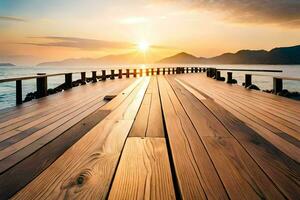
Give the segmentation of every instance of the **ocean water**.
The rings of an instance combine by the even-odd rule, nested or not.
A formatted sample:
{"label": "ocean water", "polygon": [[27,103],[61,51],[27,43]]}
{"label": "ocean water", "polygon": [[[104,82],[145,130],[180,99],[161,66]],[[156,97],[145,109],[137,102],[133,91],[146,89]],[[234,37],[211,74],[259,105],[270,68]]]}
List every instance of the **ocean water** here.
{"label": "ocean water", "polygon": [[[38,73],[46,73],[48,74],[66,72],[76,72],[87,71],[87,77],[91,77],[91,70],[97,70],[99,74],[102,69],[108,70],[113,69],[139,68],[154,67],[176,67],[180,66],[189,67],[212,67],[221,68],[244,69],[270,69],[283,70],[283,73],[252,72],[249,73],[268,75],[266,76],[253,76],[251,81],[261,89],[272,89],[272,75],[282,76],[287,77],[300,77],[300,65],[204,65],[198,64],[200,65],[126,65],[118,66],[112,65],[89,67],[32,67],[24,66],[10,67],[0,66],[0,79],[7,78],[25,76],[35,75]],[[7,82],[5,83],[0,83],[0,109],[15,106],[15,82]],[[34,92],[36,89],[36,79],[26,80],[22,81],[23,88],[23,98],[25,98],[26,94],[30,92]],[[284,84],[284,88],[290,91],[296,91],[300,92],[300,81],[290,81],[286,80],[282,83]],[[64,81],[64,76],[57,76],[55,77],[48,77],[48,88],[53,88],[63,83]],[[240,86],[244,81],[245,74],[250,72],[233,72],[233,78],[237,80]],[[80,78],[80,74],[73,74],[73,80],[76,80]],[[226,71],[222,71],[221,74],[222,76],[226,77]]]}

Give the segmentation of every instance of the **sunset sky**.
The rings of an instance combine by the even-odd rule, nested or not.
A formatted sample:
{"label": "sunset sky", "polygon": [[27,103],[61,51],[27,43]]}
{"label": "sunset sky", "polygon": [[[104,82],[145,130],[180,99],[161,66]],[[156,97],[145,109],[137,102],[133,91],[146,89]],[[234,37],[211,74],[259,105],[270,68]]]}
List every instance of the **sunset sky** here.
{"label": "sunset sky", "polygon": [[300,45],[300,0],[183,0],[179,1],[165,0],[130,0],[111,1],[91,0],[53,0],[49,1],[35,0],[0,0],[0,62],[12,62],[18,64],[32,65],[40,62],[60,60],[68,58],[75,58],[88,57],[95,58],[112,54],[119,54],[140,51],[138,47],[141,42],[149,43],[150,47],[146,53],[157,59],[183,51],[199,56],[209,57],[218,55],[227,52],[235,52],[241,49],[264,49],[268,50],[275,47]]}

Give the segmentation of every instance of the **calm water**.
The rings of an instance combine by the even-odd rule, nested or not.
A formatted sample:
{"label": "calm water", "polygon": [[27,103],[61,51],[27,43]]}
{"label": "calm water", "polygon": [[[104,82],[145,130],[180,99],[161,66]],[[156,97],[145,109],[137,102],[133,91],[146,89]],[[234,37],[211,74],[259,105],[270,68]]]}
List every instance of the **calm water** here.
{"label": "calm water", "polygon": [[[0,67],[0,79],[14,77],[34,75],[38,73],[47,73],[47,74],[63,72],[72,72],[89,71],[96,70],[100,73],[100,69],[110,69],[129,68],[133,68],[148,67],[144,65],[132,66],[134,65],[128,66],[124,65],[123,67],[118,66],[98,67],[24,67],[20,66],[16,67]],[[285,76],[292,77],[300,77],[300,65],[288,65],[284,66],[276,65],[151,65],[151,67],[161,67],[192,66],[205,67],[228,68],[253,69],[279,69],[283,70],[283,73],[263,73],[253,72],[256,74],[261,74]],[[0,109],[15,106],[15,82],[9,82],[7,83],[0,83]],[[272,89],[272,77],[254,76],[252,79],[253,83],[257,85],[260,89]],[[36,90],[35,81],[34,79],[32,80],[27,80],[23,81],[23,99],[27,93],[32,92]],[[291,91],[296,91],[300,92],[300,81],[284,81],[284,88],[285,88]],[[56,77],[48,77],[48,88],[52,88],[57,86],[64,82],[64,76],[60,76]],[[247,72],[233,72],[233,78],[237,79],[240,86],[244,80],[244,74]],[[73,75],[73,80],[79,79],[81,74]],[[222,70],[222,76],[226,76],[226,72]],[[87,73],[87,77],[91,77],[91,73]]]}

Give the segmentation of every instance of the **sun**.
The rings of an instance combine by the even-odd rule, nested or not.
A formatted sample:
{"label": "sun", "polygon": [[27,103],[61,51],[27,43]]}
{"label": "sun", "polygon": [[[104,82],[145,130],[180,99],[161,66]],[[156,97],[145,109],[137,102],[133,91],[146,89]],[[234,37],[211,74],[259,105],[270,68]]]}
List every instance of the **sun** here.
{"label": "sun", "polygon": [[146,52],[149,48],[149,43],[146,41],[142,41],[138,43],[138,49],[143,52]]}

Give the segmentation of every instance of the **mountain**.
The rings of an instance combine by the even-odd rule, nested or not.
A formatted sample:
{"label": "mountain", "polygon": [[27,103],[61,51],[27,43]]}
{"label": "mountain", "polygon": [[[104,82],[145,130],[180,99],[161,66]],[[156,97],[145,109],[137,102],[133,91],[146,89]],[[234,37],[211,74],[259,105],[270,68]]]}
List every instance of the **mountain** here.
{"label": "mountain", "polygon": [[[235,53],[226,53],[219,56],[209,58],[199,57],[194,56],[185,52],[179,53],[173,56],[164,58],[161,60],[157,61],[157,63],[180,64],[194,64],[198,63],[207,64],[300,64],[300,44],[299,46],[287,47],[275,48],[269,51],[263,50],[241,50]],[[134,64],[153,63],[155,59],[147,54],[147,59],[143,53],[133,52],[132,53],[116,55],[110,55],[98,58],[75,58],[67,59],[60,61],[50,62],[46,62],[38,64],[38,66],[86,66],[90,65],[92,66],[104,64]]]}
{"label": "mountain", "polygon": [[132,53],[116,55],[110,55],[98,58],[78,58],[74,59],[74,58],[70,59],[66,59],[61,61],[50,62],[46,62],[38,64],[37,66],[84,66],[91,65],[112,64],[136,64],[151,63],[153,62],[153,58],[151,56],[145,57],[143,53],[134,52]]}
{"label": "mountain", "polygon": [[193,63],[216,64],[300,64],[300,45],[296,46],[288,47],[275,48],[269,51],[261,50],[241,50],[235,53],[226,53],[219,56],[214,57],[210,58],[196,57],[190,54],[184,53],[180,53],[170,57],[162,59],[157,63],[181,63],[186,64]]}
{"label": "mountain", "polygon": [[16,65],[9,63],[0,63],[0,66],[16,66]]}

